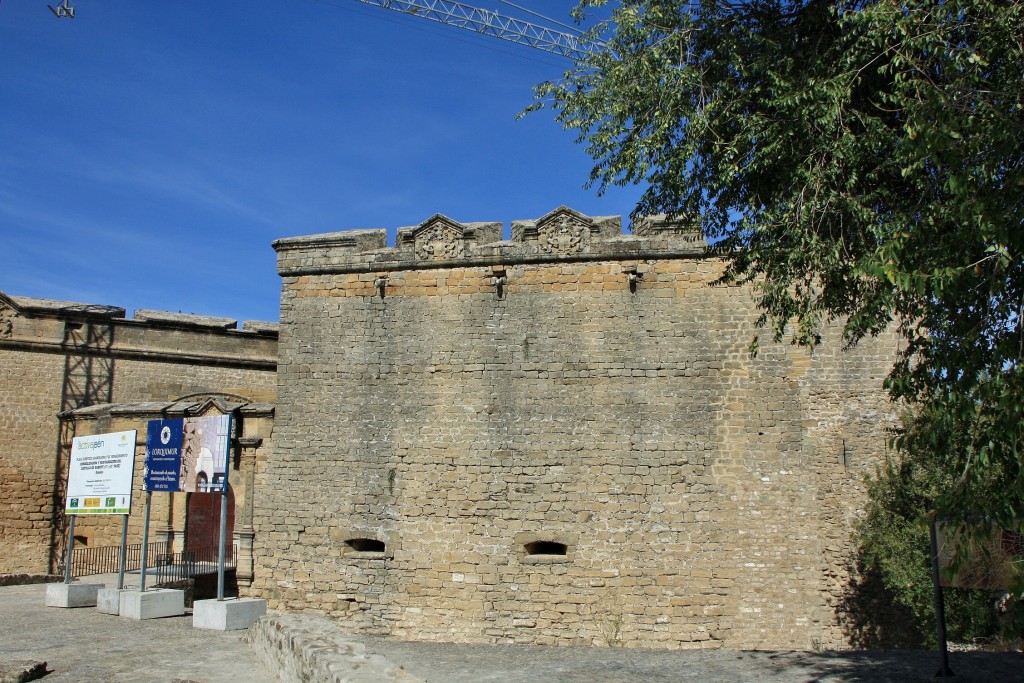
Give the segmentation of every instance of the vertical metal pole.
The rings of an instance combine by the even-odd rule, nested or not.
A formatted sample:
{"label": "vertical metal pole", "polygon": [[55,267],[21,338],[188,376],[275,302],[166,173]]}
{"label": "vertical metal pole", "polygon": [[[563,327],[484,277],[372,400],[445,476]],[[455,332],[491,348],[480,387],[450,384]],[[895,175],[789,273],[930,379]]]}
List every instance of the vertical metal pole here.
{"label": "vertical metal pole", "polygon": [[70,519],[69,526],[67,544],[67,553],[65,567],[65,584],[70,584],[72,577],[72,562],[74,542],[74,532],[76,515],[69,515]]}
{"label": "vertical metal pole", "polygon": [[144,521],[142,545],[142,551],[140,571],[140,592],[145,592],[146,574],[146,569],[148,554],[148,536],[150,516],[152,491],[147,491],[144,515]]}
{"label": "vertical metal pole", "polygon": [[954,677],[955,675],[948,665],[948,651],[946,635],[943,591],[940,583],[939,566],[939,559],[936,522],[933,515],[930,525],[930,539],[932,562],[932,573],[938,644],[940,650],[941,666],[935,677]]}
{"label": "vertical metal pole", "polygon": [[127,541],[128,517],[126,513],[123,517],[123,522],[121,538],[121,543],[119,557],[119,565],[117,585],[117,589],[120,590],[124,588],[124,578],[126,562]]}
{"label": "vertical metal pole", "polygon": [[224,576],[227,520],[230,471],[232,466],[231,437],[234,425],[234,418],[230,414],[227,419],[226,437],[227,443],[221,504],[219,531],[217,600],[224,601]]}
{"label": "vertical metal pole", "polygon": [[221,601],[224,600],[224,583],[226,532],[228,508],[228,491],[227,478],[225,475],[224,490],[222,490],[219,532],[218,563],[218,571],[217,600]]}

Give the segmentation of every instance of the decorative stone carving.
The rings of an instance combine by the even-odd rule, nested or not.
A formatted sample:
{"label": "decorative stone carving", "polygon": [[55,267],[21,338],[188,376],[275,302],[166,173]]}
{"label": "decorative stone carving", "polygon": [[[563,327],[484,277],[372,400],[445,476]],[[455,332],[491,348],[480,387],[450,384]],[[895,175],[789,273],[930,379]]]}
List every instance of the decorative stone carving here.
{"label": "decorative stone carving", "polygon": [[1,302],[0,303],[0,339],[10,338],[13,334],[13,318],[17,315],[15,310]]}
{"label": "decorative stone carving", "polygon": [[621,221],[616,216],[612,222],[606,216],[599,222],[564,205],[535,220],[513,221],[511,228],[512,241],[528,245],[531,251],[557,256],[572,255],[589,252],[594,241],[605,238],[604,232],[610,226],[614,227],[614,235],[621,233]]}
{"label": "decorative stone carving", "polygon": [[561,210],[555,212],[537,226],[537,237],[540,248],[544,253],[561,254],[574,254],[582,252],[586,245],[586,239],[590,231],[590,226],[579,216],[567,210]]}
{"label": "decorative stone carving", "polygon": [[417,258],[424,260],[436,260],[457,258],[463,256],[464,252],[463,232],[457,225],[441,219],[436,219],[422,227],[415,235],[415,251]]}
{"label": "decorative stone carving", "polygon": [[694,243],[704,243],[699,219],[693,216],[685,215],[678,216],[670,220],[665,214],[659,214],[637,218],[632,227],[632,233],[639,237],[647,237],[670,236],[674,239]]}

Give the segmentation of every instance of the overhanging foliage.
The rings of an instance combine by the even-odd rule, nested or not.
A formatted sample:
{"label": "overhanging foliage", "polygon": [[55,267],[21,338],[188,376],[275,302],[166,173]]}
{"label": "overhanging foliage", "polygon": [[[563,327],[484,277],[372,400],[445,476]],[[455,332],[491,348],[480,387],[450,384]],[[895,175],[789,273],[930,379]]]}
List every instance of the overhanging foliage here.
{"label": "overhanging foliage", "polygon": [[[560,80],[537,87],[537,106],[551,106],[561,124],[576,131],[595,163],[589,181],[600,191],[614,184],[641,182],[649,185],[635,212],[701,215],[706,233],[730,260],[728,277],[752,282],[774,336],[814,345],[824,321],[843,320],[848,344],[895,325],[904,342],[887,384],[893,398],[919,407],[929,421],[911,426],[897,444],[909,454],[929,452],[933,465],[952,475],[934,503],[952,521],[988,516],[1005,528],[1018,528],[1024,513],[1024,473],[1020,464],[1024,436],[1024,325],[1024,3],[979,0],[843,2],[839,0],[622,0],[595,32],[608,48],[581,61]],[[579,13],[606,2],[583,0]]]}

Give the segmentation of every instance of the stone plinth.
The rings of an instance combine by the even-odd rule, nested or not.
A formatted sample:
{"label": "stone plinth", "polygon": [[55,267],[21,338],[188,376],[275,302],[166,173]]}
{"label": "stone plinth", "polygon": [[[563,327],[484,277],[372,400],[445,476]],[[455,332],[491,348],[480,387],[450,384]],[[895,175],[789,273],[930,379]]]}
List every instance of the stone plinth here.
{"label": "stone plinth", "polygon": [[97,605],[97,595],[100,589],[104,588],[104,584],[77,584],[53,583],[48,585],[44,604],[48,607],[73,608],[80,607],[91,607]]}
{"label": "stone plinth", "polygon": [[127,590],[121,591],[120,598],[119,614],[123,617],[138,620],[184,615],[184,591],[171,589],[152,589],[144,592],[136,590]]}
{"label": "stone plinth", "polygon": [[193,607],[193,628],[224,631],[229,630],[240,630],[248,628],[267,612],[266,600],[251,598],[232,598],[224,600],[218,600],[214,599],[195,601]]}

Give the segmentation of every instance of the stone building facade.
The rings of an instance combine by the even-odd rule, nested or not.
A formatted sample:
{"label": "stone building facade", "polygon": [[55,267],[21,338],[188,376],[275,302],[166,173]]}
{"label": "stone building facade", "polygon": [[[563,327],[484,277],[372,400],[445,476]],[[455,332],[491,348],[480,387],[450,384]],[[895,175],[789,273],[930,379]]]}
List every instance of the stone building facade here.
{"label": "stone building facade", "polygon": [[[136,476],[141,478],[146,419],[235,410],[241,419],[241,443],[264,445],[276,394],[277,323],[246,322],[240,330],[235,320],[138,310],[133,319],[126,319],[123,308],[0,295],[0,574],[51,572],[63,561],[64,523],[64,493],[71,441],[75,435],[138,429]],[[166,500],[155,514],[154,539],[172,540],[179,549],[185,544],[187,504]],[[120,519],[110,518],[78,519],[75,532],[83,544],[114,545],[120,541]],[[132,533],[141,533],[141,484],[137,486],[132,517]],[[241,480],[244,488],[245,448],[240,449]],[[248,534],[243,511],[237,531]],[[256,445],[247,452],[255,459]],[[251,497],[251,488],[238,495]]]}
{"label": "stone building facade", "polygon": [[619,218],[590,217],[562,207],[537,220],[513,222],[510,241],[502,241],[501,223],[459,223],[440,215],[398,233],[396,247],[386,247],[384,230],[345,232],[277,240],[282,315],[274,448],[257,474],[255,591],[278,609],[311,610],[338,617],[347,628],[411,639],[648,647],[804,647],[844,644],[839,602],[850,573],[852,526],[865,493],[864,478],[884,454],[892,412],[880,385],[897,352],[895,337],[883,335],[844,352],[833,335],[814,351],[773,342],[755,325],[758,317],[749,288],[716,284],[724,266],[689,226],[648,219],[623,236]]}

